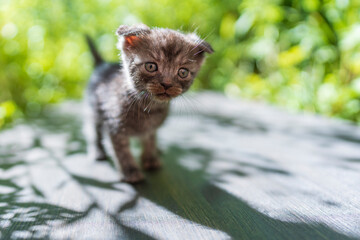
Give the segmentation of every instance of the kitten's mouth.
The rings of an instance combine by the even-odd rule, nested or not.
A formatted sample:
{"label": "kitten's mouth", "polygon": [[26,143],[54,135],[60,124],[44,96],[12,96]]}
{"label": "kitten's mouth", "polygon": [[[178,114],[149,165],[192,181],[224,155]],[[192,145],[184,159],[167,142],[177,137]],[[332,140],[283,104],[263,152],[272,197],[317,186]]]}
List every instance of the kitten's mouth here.
{"label": "kitten's mouth", "polygon": [[160,100],[170,100],[171,98],[172,97],[168,94],[166,93],[162,93],[160,94],[156,94],[156,97]]}

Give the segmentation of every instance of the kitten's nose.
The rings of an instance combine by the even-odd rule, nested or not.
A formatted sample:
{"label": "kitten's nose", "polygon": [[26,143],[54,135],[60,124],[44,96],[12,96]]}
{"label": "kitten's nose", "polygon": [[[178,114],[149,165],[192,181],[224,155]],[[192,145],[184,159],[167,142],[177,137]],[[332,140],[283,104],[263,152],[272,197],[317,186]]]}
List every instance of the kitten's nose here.
{"label": "kitten's nose", "polygon": [[170,83],[166,83],[164,82],[160,84],[164,87],[165,91],[166,90],[171,87],[172,87],[172,84]]}

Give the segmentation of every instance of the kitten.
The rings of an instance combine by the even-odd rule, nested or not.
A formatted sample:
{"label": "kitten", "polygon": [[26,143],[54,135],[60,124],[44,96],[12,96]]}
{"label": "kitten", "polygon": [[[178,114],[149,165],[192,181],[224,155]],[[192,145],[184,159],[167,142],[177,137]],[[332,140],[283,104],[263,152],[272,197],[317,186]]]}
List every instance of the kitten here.
{"label": "kitten", "polygon": [[143,175],[133,158],[129,146],[129,137],[139,137],[143,147],[141,162],[143,169],[148,170],[156,169],[161,166],[156,145],[156,131],[166,119],[169,109],[170,100],[187,91],[191,85],[204,60],[205,53],[214,53],[210,44],[200,39],[195,33],[185,34],[173,30],[157,28],[151,29],[144,24],[131,26],[123,25],[118,28],[117,33],[119,38],[118,47],[122,53],[122,65],[105,63],[96,50],[90,39],[87,39],[95,61],[96,68],[90,79],[88,90],[88,96],[94,115],[96,135],[95,143],[97,160],[105,160],[106,156],[102,140],[104,127],[108,131],[115,153],[123,172],[125,182],[135,183],[144,179]]}

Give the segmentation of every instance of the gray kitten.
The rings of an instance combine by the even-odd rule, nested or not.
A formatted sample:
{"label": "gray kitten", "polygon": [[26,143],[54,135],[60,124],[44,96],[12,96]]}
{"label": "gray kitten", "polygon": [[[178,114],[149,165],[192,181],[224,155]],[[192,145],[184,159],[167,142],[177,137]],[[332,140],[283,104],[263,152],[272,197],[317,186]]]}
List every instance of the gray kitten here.
{"label": "gray kitten", "polygon": [[187,91],[191,85],[204,60],[205,53],[213,53],[212,47],[206,42],[193,33],[189,34],[184,34],[174,30],[157,28],[151,29],[145,25],[128,26],[123,25],[118,28],[117,33],[119,37],[118,47],[122,53],[122,61],[123,65],[106,63],[102,59],[89,38],[88,42],[95,61],[96,68],[90,79],[88,90],[88,96],[95,116],[96,144],[96,159],[101,160],[106,159],[102,138],[104,128],[108,130],[115,153],[123,172],[125,181],[131,183],[139,182],[144,178],[130,151],[129,144],[129,137],[139,137],[143,147],[141,158],[142,167],[146,170],[158,169],[161,165],[156,145],[156,130],[164,121],[168,114],[170,100]]}

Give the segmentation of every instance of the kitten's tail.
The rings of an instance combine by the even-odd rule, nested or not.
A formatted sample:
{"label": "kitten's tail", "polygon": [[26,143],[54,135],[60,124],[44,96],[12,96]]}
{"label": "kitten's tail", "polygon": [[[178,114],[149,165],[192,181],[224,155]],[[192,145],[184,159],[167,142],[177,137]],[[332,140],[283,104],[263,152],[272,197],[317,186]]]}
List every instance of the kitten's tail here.
{"label": "kitten's tail", "polygon": [[92,55],[94,60],[95,67],[103,63],[104,62],[103,58],[102,58],[97,50],[93,41],[88,35],[85,35],[86,40]]}

